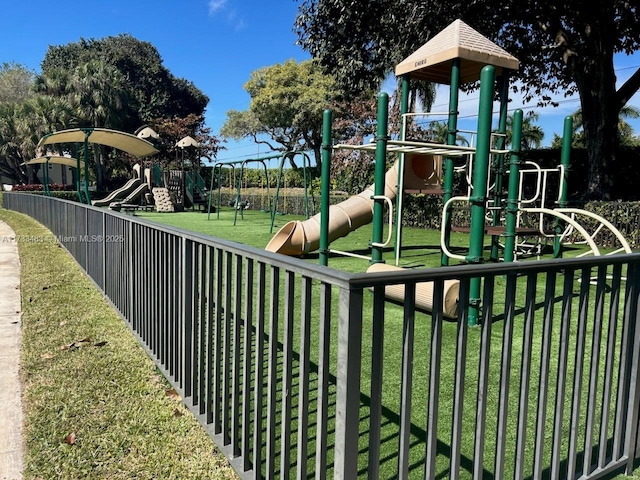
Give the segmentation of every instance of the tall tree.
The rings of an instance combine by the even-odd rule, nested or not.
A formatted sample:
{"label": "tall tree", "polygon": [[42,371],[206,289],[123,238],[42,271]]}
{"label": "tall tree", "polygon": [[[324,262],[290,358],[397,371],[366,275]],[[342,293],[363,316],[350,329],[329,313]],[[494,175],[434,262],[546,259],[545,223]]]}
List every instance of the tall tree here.
{"label": "tall tree", "polygon": [[162,58],[156,48],[150,43],[139,40],[128,34],[123,34],[100,39],[84,39],[61,46],[49,46],[41,65],[43,76],[59,70],[70,72],[91,61],[100,61],[115,68],[125,80],[129,91],[128,100],[134,113],[121,128],[126,131],[132,132],[142,125],[152,122],[156,118],[185,117],[190,114],[202,115],[209,101],[208,97],[191,82],[185,79],[175,77],[163,64]]}
{"label": "tall tree", "polygon": [[322,122],[322,112],[339,93],[333,78],[324,74],[314,60],[298,63],[294,60],[289,60],[284,63],[262,68],[252,72],[250,78],[244,86],[251,98],[249,109],[243,112],[232,110],[227,113],[227,118],[221,130],[223,136],[236,139],[251,137],[258,143],[265,144],[274,151],[307,150],[314,152],[317,165],[321,164]]}
{"label": "tall tree", "polygon": [[613,0],[606,2],[585,2],[577,0],[479,0],[472,2],[429,0],[383,0],[376,2],[354,2],[350,0],[303,0],[295,24],[301,45],[329,71],[335,74],[344,85],[356,90],[377,85],[399,62],[456,19],[461,19],[487,37],[495,41],[520,60],[522,67],[514,76],[527,101],[537,100],[540,105],[551,104],[553,93],[578,94],[582,104],[585,138],[590,165],[589,183],[587,196],[593,198],[609,198],[612,192],[618,141],[618,113],[640,86],[640,69],[617,90],[613,61],[614,53],[632,53],[640,48],[639,6],[637,1]]}
{"label": "tall tree", "polygon": [[31,89],[35,74],[24,66],[16,63],[5,63],[0,66],[0,102],[4,102],[17,103],[25,100],[31,96]]}

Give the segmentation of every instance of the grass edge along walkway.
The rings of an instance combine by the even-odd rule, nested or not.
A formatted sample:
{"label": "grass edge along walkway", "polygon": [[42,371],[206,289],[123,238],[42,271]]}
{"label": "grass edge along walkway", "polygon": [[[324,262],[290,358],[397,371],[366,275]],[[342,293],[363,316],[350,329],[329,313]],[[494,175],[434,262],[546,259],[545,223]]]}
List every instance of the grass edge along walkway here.
{"label": "grass edge along walkway", "polygon": [[67,252],[57,244],[51,232],[27,216],[0,208],[0,218],[9,224],[16,234],[21,264],[22,326],[21,378],[23,386],[25,460],[24,479],[74,478],[127,479],[237,478],[202,427],[181,403],[122,320]]}

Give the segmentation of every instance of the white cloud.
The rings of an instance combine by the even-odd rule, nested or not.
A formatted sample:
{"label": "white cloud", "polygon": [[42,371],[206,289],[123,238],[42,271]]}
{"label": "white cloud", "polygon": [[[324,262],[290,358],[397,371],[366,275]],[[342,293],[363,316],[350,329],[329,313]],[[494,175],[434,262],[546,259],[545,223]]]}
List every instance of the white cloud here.
{"label": "white cloud", "polygon": [[210,0],[209,3],[209,14],[213,16],[214,15],[224,8],[227,2],[227,0]]}
{"label": "white cloud", "polygon": [[228,0],[209,0],[209,16],[215,16],[224,12],[226,13],[226,20],[228,24],[232,26],[236,30],[240,30],[245,29],[246,23],[242,17],[238,15],[235,9],[229,8],[228,4]]}

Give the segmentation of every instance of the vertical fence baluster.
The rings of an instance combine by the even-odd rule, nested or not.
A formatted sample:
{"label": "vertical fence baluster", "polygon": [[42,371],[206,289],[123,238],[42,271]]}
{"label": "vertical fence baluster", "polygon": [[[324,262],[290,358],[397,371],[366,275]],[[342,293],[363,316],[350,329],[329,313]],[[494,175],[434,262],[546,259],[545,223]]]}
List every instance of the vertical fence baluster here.
{"label": "vertical fence baluster", "polygon": [[233,313],[232,308],[233,280],[233,254],[230,252],[226,252],[225,259],[225,265],[224,286],[225,290],[224,309],[224,314],[222,358],[222,425],[223,441],[225,445],[229,445],[231,441],[231,407],[230,403],[231,387],[230,375],[232,375],[231,364],[231,326]]}
{"label": "vertical fence baluster", "polygon": [[582,471],[583,475],[590,473],[592,461],[592,453],[595,423],[597,394],[598,382],[600,374],[600,363],[602,331],[603,325],[604,300],[607,270],[606,266],[598,267],[597,282],[595,295],[594,316],[591,349],[588,355],[590,358],[590,366],[587,405],[584,447],[584,454]]}
{"label": "vertical fence baluster", "polygon": [[576,272],[572,269],[566,269],[564,273],[563,292],[560,322],[561,322],[559,342],[558,365],[556,380],[556,385],[552,444],[551,455],[551,478],[559,478],[563,474],[561,471],[562,449],[562,445],[565,435],[563,430],[565,402],[565,397],[567,386],[568,360],[568,353],[570,348],[571,316],[574,276]]}
{"label": "vertical fence baluster", "polygon": [[198,296],[199,302],[198,311],[199,333],[199,349],[198,378],[199,414],[202,415],[207,411],[208,397],[206,393],[209,376],[207,367],[208,365],[208,343],[207,338],[209,327],[208,303],[209,298],[207,294],[207,276],[208,278],[207,262],[208,258],[207,253],[208,249],[204,244],[199,244],[198,289]]}
{"label": "vertical fence baluster", "polygon": [[496,438],[496,448],[494,473],[496,478],[507,478],[505,467],[505,463],[508,421],[508,411],[510,387],[510,381],[512,358],[513,334],[515,318],[515,310],[517,279],[517,274],[513,273],[506,276],[505,307],[505,312],[503,326],[501,367],[498,408],[498,416]]}
{"label": "vertical fence baluster", "polygon": [[[435,478],[436,459],[438,442],[439,391],[440,386],[443,318],[443,307],[444,283],[441,279],[434,282],[434,289],[433,306],[431,316],[431,335],[429,369],[429,383],[427,400],[426,453],[424,479],[430,479]],[[460,300],[458,308],[462,309],[466,308],[465,298],[469,297],[459,296]]]}
{"label": "vertical fence baluster", "polygon": [[629,333],[630,349],[628,350],[629,362],[628,380],[630,385],[630,394],[628,404],[626,411],[627,417],[626,424],[624,453],[627,457],[626,474],[631,475],[638,446],[637,445],[638,422],[640,405],[640,383],[639,379],[640,361],[640,329],[637,324],[640,314],[640,265],[636,263],[629,264],[628,280],[631,284],[629,291],[630,296],[629,307],[629,315],[628,320],[630,324]]}
{"label": "vertical fence baluster", "polygon": [[495,276],[487,276],[484,280],[483,301],[482,315],[480,323],[481,333],[480,356],[479,360],[476,415],[474,449],[474,462],[473,473],[474,479],[480,480],[484,478],[484,450],[486,433],[485,429],[486,425],[487,405],[487,393],[489,386],[489,378],[490,360],[493,305],[493,295],[495,284]]}
{"label": "vertical fence baluster", "polygon": [[214,423],[215,402],[214,397],[217,397],[217,392],[214,388],[215,366],[214,348],[217,311],[220,306],[216,303],[215,294],[215,286],[217,282],[216,272],[215,251],[215,247],[207,246],[207,267],[206,272],[207,280],[206,284],[207,300],[207,322],[206,375],[206,394],[207,404],[206,411],[207,417],[206,424]]}
{"label": "vertical fence baluster", "polygon": [[[254,314],[253,305],[253,297],[255,292],[254,281],[254,262],[252,258],[247,257],[244,283],[246,287],[245,298],[245,308],[243,344],[242,349],[243,353],[242,376],[243,381],[242,386],[242,442],[241,453],[243,460],[243,470],[248,471],[251,467],[251,382],[252,358],[253,318]],[[256,352],[258,347],[256,344]]]}
{"label": "vertical fence baluster", "polygon": [[239,456],[241,452],[240,441],[240,420],[241,418],[240,405],[241,344],[242,346],[241,327],[243,321],[242,306],[243,260],[241,255],[235,255],[235,279],[233,317],[233,342],[230,346],[233,352],[232,362],[231,403],[231,439],[234,456]]}
{"label": "vertical fence baluster", "polygon": [[194,313],[193,309],[194,305],[193,298],[193,279],[194,261],[193,242],[189,239],[182,237],[182,257],[183,273],[182,277],[183,281],[182,290],[182,323],[181,342],[183,350],[182,355],[182,360],[181,377],[185,400],[193,395],[192,388],[193,344],[193,317]]}
{"label": "vertical fence baluster", "polygon": [[223,315],[226,315],[226,307],[222,301],[224,285],[223,281],[224,261],[223,263],[224,253],[222,249],[216,249],[216,258],[215,262],[216,266],[215,301],[216,306],[215,323],[215,345],[213,354],[214,362],[213,380],[214,402],[213,412],[214,432],[219,435],[223,430],[223,426],[222,397],[223,393],[222,388],[222,376],[224,372],[222,365],[223,342],[222,338],[223,326]]}
{"label": "vertical fence baluster", "polygon": [[362,289],[351,289],[341,288],[339,302],[338,347],[337,370],[337,396],[336,401],[334,479],[351,479],[356,478],[358,469],[358,456],[360,389],[362,330],[362,321],[363,293]]}
{"label": "vertical fence baluster", "polygon": [[320,307],[318,358],[318,406],[316,426],[316,442],[315,475],[316,480],[323,480],[327,478],[327,457],[328,403],[329,393],[330,359],[331,333],[331,302],[332,296],[331,285],[323,282],[320,287]]}
{"label": "vertical fence baluster", "polygon": [[603,389],[601,399],[601,416],[600,435],[599,442],[600,446],[598,462],[598,469],[604,469],[608,455],[608,443],[611,408],[611,403],[614,378],[614,368],[618,325],[620,294],[622,271],[622,265],[614,265],[612,272],[612,278],[609,308],[609,312],[605,368],[603,380]]}
{"label": "vertical fence baluster", "polygon": [[382,405],[384,342],[384,313],[385,305],[384,286],[375,286],[373,291],[372,340],[371,369],[371,389],[369,439],[369,449],[368,476],[369,480],[377,480],[380,476],[381,423],[382,413]]}
{"label": "vertical fence baluster", "polygon": [[533,475],[534,479],[541,479],[543,472],[543,460],[545,441],[549,379],[549,375],[551,356],[551,347],[553,336],[553,322],[555,301],[556,279],[556,271],[551,271],[547,273],[544,301],[544,308],[543,327],[540,360],[540,374],[538,384],[538,393],[536,423]]}
{"label": "vertical fence baluster", "polygon": [[[454,380],[453,407],[451,426],[451,445],[450,474],[455,478],[459,475],[460,465],[461,446],[463,426],[463,405],[465,385],[466,367],[468,326],[467,317],[469,308],[464,308],[458,315],[456,339],[456,351]],[[460,298],[467,298],[469,294],[469,279],[461,281]]]}
{"label": "vertical fence baluster", "polygon": [[266,283],[266,266],[264,262],[259,262],[258,267],[256,332],[255,339],[255,355],[254,398],[253,463],[255,479],[258,480],[262,478],[263,451],[263,406],[264,384],[265,335]]}
{"label": "vertical fence baluster", "polygon": [[590,273],[590,268],[583,268],[581,275],[581,282],[579,300],[578,327],[576,342],[576,349],[574,365],[574,378],[571,408],[571,417],[567,473],[569,479],[575,476],[577,467],[578,439],[580,427],[581,407],[581,402],[583,378],[584,357],[586,334],[586,329],[589,295]]}
{"label": "vertical fence baluster", "polygon": [[289,479],[289,469],[291,454],[291,422],[292,414],[291,412],[293,404],[292,400],[293,376],[292,368],[293,362],[293,338],[295,287],[295,276],[293,272],[287,271],[285,275],[284,323],[283,342],[283,354],[281,415],[280,468],[280,478],[285,479]]}
{"label": "vertical fence baluster", "polygon": [[409,475],[409,460],[412,400],[411,396],[413,388],[414,341],[415,323],[415,291],[416,287],[415,283],[410,283],[405,285],[405,293],[403,319],[402,357],[401,376],[400,411],[400,425],[398,459],[398,477],[402,479],[407,479]]}
{"label": "vertical fence baluster", "polygon": [[302,277],[301,296],[301,309],[299,379],[298,424],[296,478],[300,480],[307,478],[308,449],[307,445],[308,439],[310,384],[310,360],[312,291],[312,280],[305,276]]}
{"label": "vertical fence baluster", "polygon": [[280,269],[272,266],[270,270],[270,305],[269,328],[268,365],[267,419],[266,472],[266,478],[269,479],[275,478],[276,459],[277,400],[278,366],[278,335],[279,313],[280,281]]}

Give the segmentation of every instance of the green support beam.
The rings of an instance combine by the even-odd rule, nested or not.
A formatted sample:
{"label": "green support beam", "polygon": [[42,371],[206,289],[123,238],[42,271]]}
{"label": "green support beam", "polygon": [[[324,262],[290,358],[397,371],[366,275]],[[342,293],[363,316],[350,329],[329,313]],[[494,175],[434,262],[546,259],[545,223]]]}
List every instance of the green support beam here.
{"label": "green support beam", "polygon": [[381,245],[383,236],[383,223],[384,205],[383,201],[380,197],[384,195],[385,175],[385,169],[388,135],[388,94],[384,92],[378,95],[377,123],[374,192],[373,217],[373,231],[371,245],[371,263],[378,263],[382,262],[382,249]]}
{"label": "green support beam", "polygon": [[[495,73],[495,67],[488,65],[483,68],[481,74],[476,153],[473,176],[473,195],[470,199],[471,207],[471,228],[469,250],[466,260],[471,263],[482,263],[483,259],[485,220],[487,185],[491,136],[492,109]],[[480,278],[472,278],[470,285],[470,291],[468,321],[469,326],[478,324],[480,305]]]}
{"label": "green support beam", "polygon": [[[457,135],[458,103],[460,76],[460,59],[456,58],[452,62],[449,107],[447,145],[455,145]],[[443,204],[447,202],[453,195],[454,173],[454,158],[445,156],[444,161]],[[450,214],[447,210],[442,228],[444,228],[444,243],[447,249],[450,247],[451,222]],[[441,258],[441,265],[446,267],[449,263],[449,258],[442,251]]]}
{"label": "green support beam", "polygon": [[324,266],[328,266],[329,248],[329,223],[330,169],[332,141],[332,111],[327,109],[323,113],[322,150],[321,183],[321,202],[320,225],[319,252],[319,263]]}

